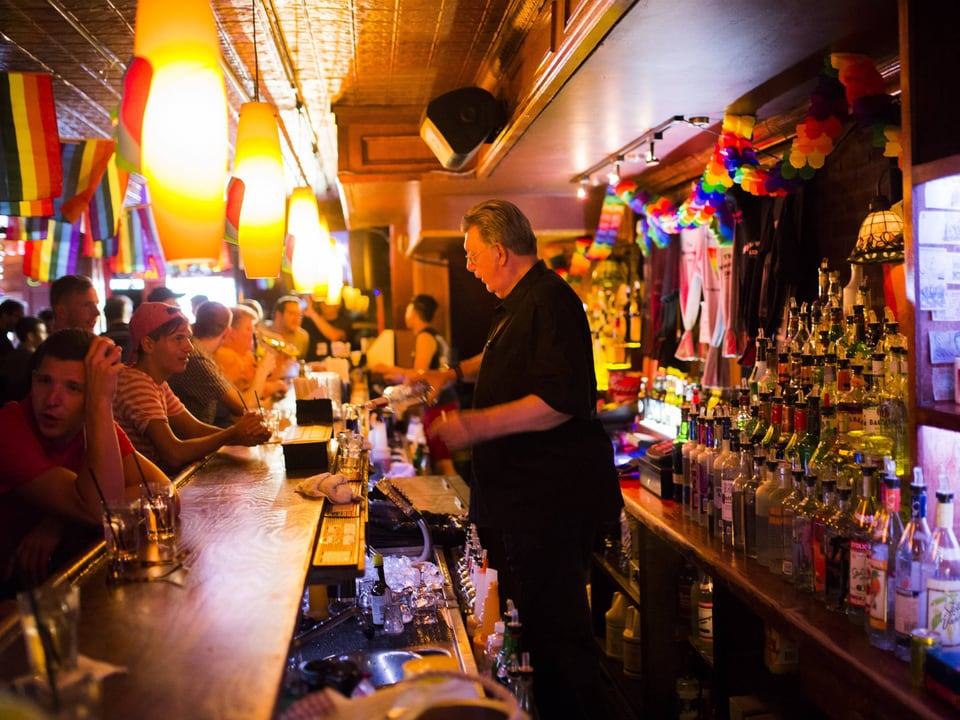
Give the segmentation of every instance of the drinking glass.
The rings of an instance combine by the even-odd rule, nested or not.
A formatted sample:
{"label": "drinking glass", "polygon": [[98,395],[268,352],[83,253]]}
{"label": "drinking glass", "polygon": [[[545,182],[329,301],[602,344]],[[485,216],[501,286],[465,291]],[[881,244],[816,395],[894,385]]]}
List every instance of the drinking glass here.
{"label": "drinking glass", "polygon": [[54,586],[42,586],[29,591],[20,592],[17,596],[17,606],[29,664],[33,674],[41,678],[47,678],[51,669],[56,675],[75,669],[77,665],[77,628],[79,613],[79,587],[67,584]]}
{"label": "drinking glass", "polygon": [[145,533],[141,546],[140,559],[148,563],[164,563],[174,561],[177,555],[177,521],[179,504],[177,491],[174,483],[150,483],[148,488],[142,488],[141,503]]}
{"label": "drinking glass", "polygon": [[102,514],[102,521],[108,559],[113,573],[119,575],[137,563],[139,555],[141,530],[143,519],[141,502],[138,498],[133,500],[124,499],[109,503]]}

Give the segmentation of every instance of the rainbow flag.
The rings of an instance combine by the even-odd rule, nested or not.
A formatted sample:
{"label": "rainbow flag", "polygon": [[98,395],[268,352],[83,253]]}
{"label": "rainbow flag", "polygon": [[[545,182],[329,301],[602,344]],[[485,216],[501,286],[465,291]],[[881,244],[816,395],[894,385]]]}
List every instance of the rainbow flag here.
{"label": "rainbow flag", "polygon": [[48,218],[42,217],[32,217],[8,216],[7,235],[7,239],[12,242],[16,242],[32,240],[41,240],[46,238],[48,227]]}
{"label": "rainbow flag", "polygon": [[63,275],[76,273],[78,268],[78,258],[81,245],[80,230],[78,226],[50,219],[46,239],[26,241],[23,263],[23,272],[30,279],[39,282],[50,282]]}
{"label": "rainbow flag", "polygon": [[40,200],[4,202],[0,200],[0,215],[26,217],[31,217],[42,218],[44,221],[54,214],[54,198],[47,198]]}
{"label": "rainbow flag", "polygon": [[122,206],[129,173],[117,167],[116,154],[109,158],[106,169],[87,207],[86,243],[102,243],[102,256],[111,257],[117,254],[118,248],[117,240],[122,212]]}
{"label": "rainbow flag", "polygon": [[59,139],[51,76],[37,73],[0,73],[0,203],[17,203],[55,198],[62,193],[62,171],[59,147]]}
{"label": "rainbow flag", "polygon": [[117,252],[110,260],[111,271],[115,273],[144,273],[164,267],[164,261],[157,230],[149,203],[149,197],[143,178],[137,175],[131,175],[127,183],[123,203],[124,207],[117,237]]}
{"label": "rainbow flag", "polygon": [[231,177],[227,186],[227,195],[226,212],[225,231],[224,236],[227,241],[233,244],[238,244],[238,233],[240,213],[245,189],[245,183],[239,178],[235,177]]}
{"label": "rainbow flag", "polygon": [[120,167],[131,172],[139,172],[141,161],[141,142],[143,117],[152,79],[152,66],[145,58],[134,57],[124,75],[123,82],[123,94],[116,125],[117,149]]}
{"label": "rainbow flag", "polygon": [[61,219],[71,223],[76,223],[87,208],[101,181],[110,159],[114,153],[114,142],[110,140],[96,140],[90,139],[77,142],[66,142],[61,144],[61,153],[64,181],[64,185],[59,204],[58,211]]}

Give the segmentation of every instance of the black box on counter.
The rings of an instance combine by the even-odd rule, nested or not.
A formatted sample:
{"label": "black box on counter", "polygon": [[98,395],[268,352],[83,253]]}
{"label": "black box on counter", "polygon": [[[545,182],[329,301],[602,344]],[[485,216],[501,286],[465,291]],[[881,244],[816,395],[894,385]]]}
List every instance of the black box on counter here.
{"label": "black box on counter", "polygon": [[960,649],[953,649],[941,648],[927,652],[925,662],[925,680],[926,688],[932,693],[942,698],[956,708],[960,709]]}
{"label": "black box on counter", "polygon": [[297,424],[302,426],[315,425],[328,425],[332,427],[333,423],[333,413],[332,400],[327,398],[313,399],[296,400],[296,420]]}
{"label": "black box on counter", "polygon": [[296,423],[285,430],[282,436],[282,447],[287,472],[303,470],[314,472],[326,472],[329,468],[329,442],[333,433],[333,420],[332,401],[328,399],[296,400]]}
{"label": "black box on counter", "polygon": [[673,440],[668,440],[651,445],[644,456],[640,457],[638,463],[640,484],[647,489],[666,501],[674,501],[674,488],[672,466],[672,452]]}

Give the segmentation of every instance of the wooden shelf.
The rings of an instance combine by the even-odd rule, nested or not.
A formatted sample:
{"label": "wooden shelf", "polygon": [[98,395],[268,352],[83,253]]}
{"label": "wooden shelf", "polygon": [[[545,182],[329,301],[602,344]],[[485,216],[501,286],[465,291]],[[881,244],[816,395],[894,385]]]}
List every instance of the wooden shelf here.
{"label": "wooden shelf", "polygon": [[937,402],[927,405],[918,405],[916,409],[916,424],[938,427],[960,433],[960,406],[952,402]]}
{"label": "wooden shelf", "polygon": [[643,488],[623,488],[626,507],[646,528],[711,575],[716,585],[721,585],[759,618],[789,636],[801,646],[801,676],[820,685],[831,677],[844,677],[844,688],[829,692],[811,694],[810,698],[823,706],[824,711],[844,718],[861,711],[864,716],[926,718],[932,720],[950,716],[953,711],[943,701],[911,686],[909,664],[900,661],[893,654],[871,647],[862,626],[852,624],[844,615],[828,611],[816,596],[798,593],[793,586],[757,563],[710,537],[706,529],[684,518],[680,505],[664,502]]}

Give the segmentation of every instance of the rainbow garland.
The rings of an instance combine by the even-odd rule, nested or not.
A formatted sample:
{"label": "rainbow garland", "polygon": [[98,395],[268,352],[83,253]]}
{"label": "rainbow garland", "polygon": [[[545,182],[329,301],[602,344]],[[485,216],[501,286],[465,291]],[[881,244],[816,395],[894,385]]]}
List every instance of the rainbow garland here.
{"label": "rainbow garland", "polygon": [[[724,116],[722,129],[703,174],[679,208],[668,199],[643,192],[634,181],[622,181],[612,191],[639,216],[640,234],[637,240],[646,255],[653,246],[667,247],[671,235],[683,228],[695,227],[710,223],[725,206],[726,193],[736,182],[748,193],[758,196],[783,196],[798,189],[820,169],[831,152],[846,120],[850,118],[872,131],[874,146],[883,148],[884,157],[901,158],[899,107],[894,98],[884,92],[884,80],[869,57],[857,54],[835,53],[828,56],[810,100],[805,119],[797,125],[795,138],[781,160],[768,169],[760,166],[753,143],[755,115],[729,115]],[[729,222],[720,222],[718,235],[722,242],[733,242]]]}

